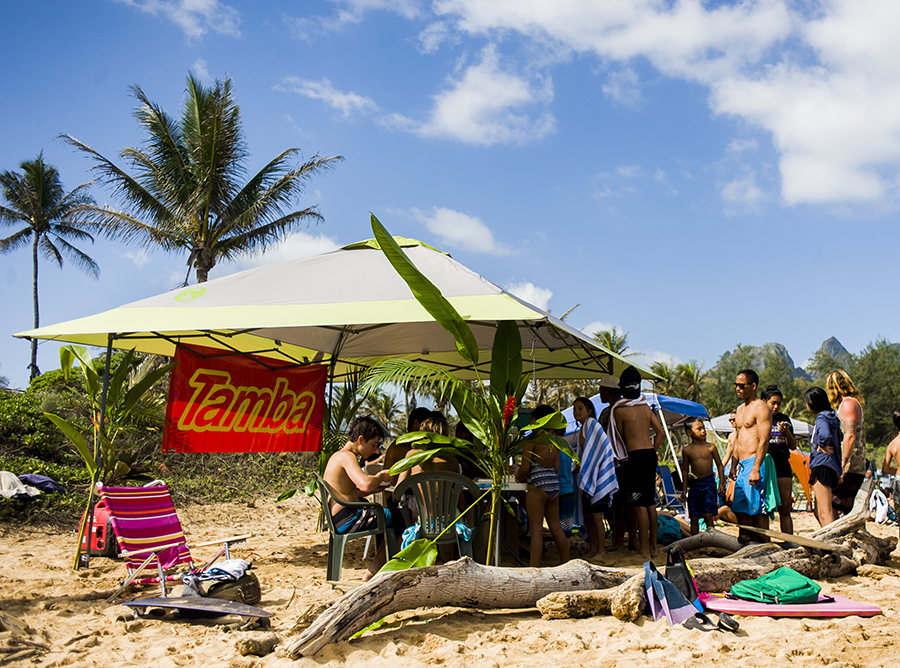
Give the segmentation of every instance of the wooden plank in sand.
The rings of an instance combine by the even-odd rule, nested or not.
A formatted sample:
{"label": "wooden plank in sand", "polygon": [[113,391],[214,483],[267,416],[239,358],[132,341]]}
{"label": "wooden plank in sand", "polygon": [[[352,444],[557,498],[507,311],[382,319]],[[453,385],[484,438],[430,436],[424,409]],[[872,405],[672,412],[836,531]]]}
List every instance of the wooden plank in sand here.
{"label": "wooden plank in sand", "polygon": [[832,544],[806,537],[792,534],[786,534],[778,531],[753,527],[744,525],[738,525],[741,530],[749,531],[776,539],[783,542],[788,542],[807,547],[833,551],[839,548]]}

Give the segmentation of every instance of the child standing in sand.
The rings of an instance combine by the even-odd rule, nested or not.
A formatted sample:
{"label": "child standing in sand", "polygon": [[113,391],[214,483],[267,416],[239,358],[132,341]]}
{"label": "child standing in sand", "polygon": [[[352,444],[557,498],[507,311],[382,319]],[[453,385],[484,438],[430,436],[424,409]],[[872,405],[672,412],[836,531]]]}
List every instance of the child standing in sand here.
{"label": "child standing in sand", "polygon": [[[530,567],[539,567],[543,549],[543,526],[545,518],[560,555],[560,564],[569,561],[570,543],[561,526],[559,514],[560,491],[559,484],[560,453],[557,448],[536,440],[526,442],[522,455],[522,462],[516,475],[517,482],[527,482],[526,501],[526,509],[530,534]],[[537,420],[554,412],[549,406],[541,405],[534,410],[532,419]]]}
{"label": "child standing in sand", "polygon": [[[718,499],[725,489],[725,477],[722,463],[715,445],[706,441],[706,430],[701,419],[697,418],[684,424],[685,429],[692,442],[683,449],[684,470],[687,474],[688,482],[685,492],[687,496],[692,535],[699,533],[699,520],[702,516],[708,530],[713,527],[719,506]],[[718,474],[718,484],[712,465],[716,467]]]}

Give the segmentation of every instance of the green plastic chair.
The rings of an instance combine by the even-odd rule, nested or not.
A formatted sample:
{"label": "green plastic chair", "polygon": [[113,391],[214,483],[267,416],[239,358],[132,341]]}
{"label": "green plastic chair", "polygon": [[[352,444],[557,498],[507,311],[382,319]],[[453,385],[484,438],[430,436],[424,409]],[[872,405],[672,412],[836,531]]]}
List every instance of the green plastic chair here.
{"label": "green plastic chair", "polygon": [[[463,490],[469,490],[475,500],[483,493],[472,480],[456,473],[441,471],[430,471],[413,475],[398,484],[393,494],[394,502],[399,503],[407,490],[411,490],[416,501],[421,529],[421,537],[432,540],[457,519],[460,513],[459,500]],[[454,528],[449,529],[436,544],[456,543],[460,556],[473,557],[473,544],[476,538],[475,534],[480,528],[481,513],[476,506],[477,519],[472,529],[473,533],[472,540],[466,541],[459,536]]]}
{"label": "green plastic chair", "polygon": [[[386,525],[383,506],[376,503],[362,501],[358,502],[350,502],[340,499],[333,490],[320,476],[316,475],[319,499],[330,535],[329,540],[326,580],[330,582],[340,581],[345,547],[348,540],[382,534],[385,540],[388,559],[392,558],[396,551],[396,539],[394,530]],[[330,498],[341,506],[348,508],[374,508],[378,511],[377,516],[377,526],[372,529],[350,533],[338,533],[337,529],[330,511]]]}

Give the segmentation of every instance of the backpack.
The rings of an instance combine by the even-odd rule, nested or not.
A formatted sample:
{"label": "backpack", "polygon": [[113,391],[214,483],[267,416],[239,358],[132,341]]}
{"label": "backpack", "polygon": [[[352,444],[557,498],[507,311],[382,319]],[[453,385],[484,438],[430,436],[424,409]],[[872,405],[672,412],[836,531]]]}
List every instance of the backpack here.
{"label": "backpack", "polygon": [[759,578],[741,581],[731,587],[730,593],[737,598],[766,603],[791,604],[814,603],[818,601],[821,587],[814,581],[788,567],[782,567]]}
{"label": "backpack", "polygon": [[657,536],[658,543],[662,545],[668,545],[683,538],[680,526],[676,520],[669,516],[660,514],[658,517]]}

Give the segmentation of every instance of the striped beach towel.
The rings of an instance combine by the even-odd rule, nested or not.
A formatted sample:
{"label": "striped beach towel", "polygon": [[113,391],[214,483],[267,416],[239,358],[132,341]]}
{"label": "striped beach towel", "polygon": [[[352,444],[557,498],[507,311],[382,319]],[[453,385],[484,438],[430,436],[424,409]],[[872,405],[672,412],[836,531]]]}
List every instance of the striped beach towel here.
{"label": "striped beach towel", "polygon": [[579,486],[587,495],[593,504],[613,495],[619,488],[615,473],[615,460],[611,443],[606,433],[596,419],[588,418],[584,426],[584,446],[582,450],[581,463],[578,479]]}

